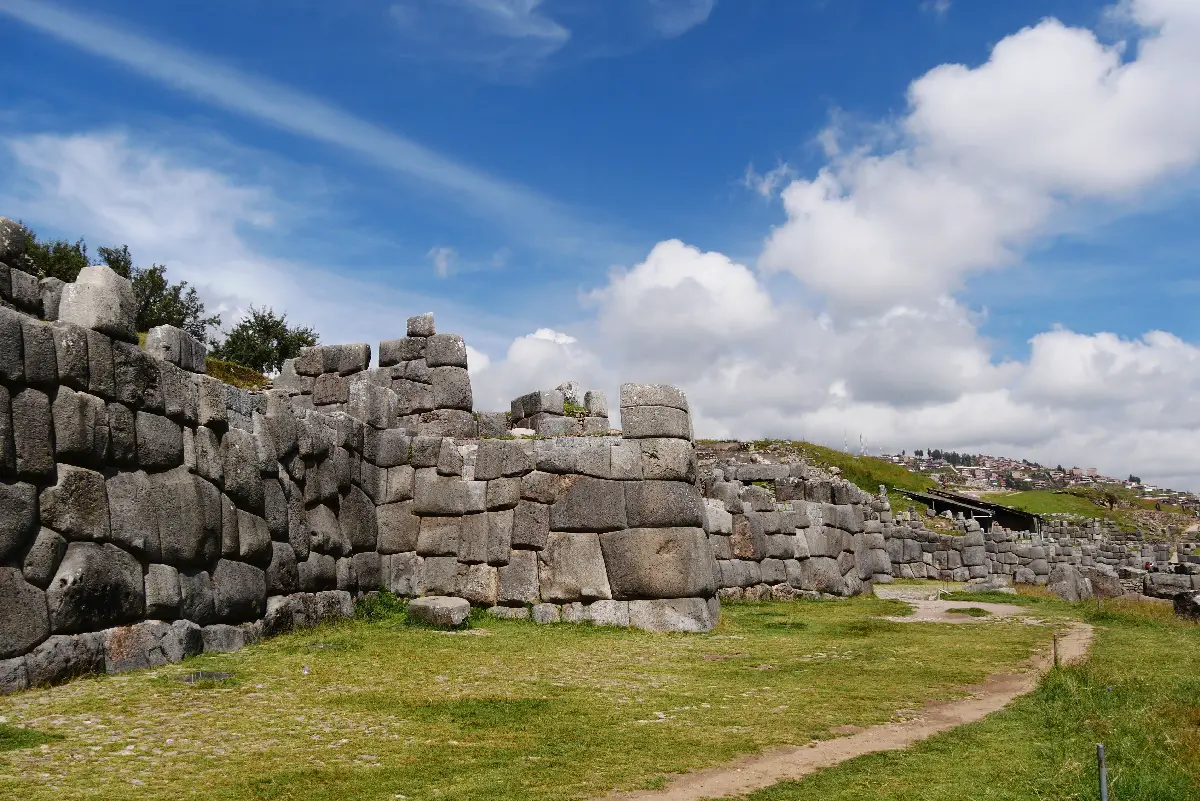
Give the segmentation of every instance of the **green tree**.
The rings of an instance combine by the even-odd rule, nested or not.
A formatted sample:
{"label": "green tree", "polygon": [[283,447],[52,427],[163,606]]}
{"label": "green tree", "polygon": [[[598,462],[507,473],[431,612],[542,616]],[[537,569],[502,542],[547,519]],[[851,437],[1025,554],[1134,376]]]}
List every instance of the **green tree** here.
{"label": "green tree", "polygon": [[134,267],[127,245],[119,248],[100,247],[98,252],[102,260],[115,272],[131,280],[137,304],[136,327],[138,331],[146,331],[161,325],[170,325],[183,329],[202,342],[207,342],[209,329],[220,325],[220,315],[205,316],[205,306],[194,289],[185,280],[173,285],[166,279],[166,267],[155,264],[148,268]]}
{"label": "green tree", "polygon": [[66,239],[40,241],[31,229],[21,224],[25,234],[27,265],[13,265],[33,270],[40,278],[54,277],[67,282],[74,281],[81,269],[89,263],[86,244],[82,238],[73,243]]}
{"label": "green tree", "polygon": [[287,324],[286,314],[277,316],[272,309],[251,307],[247,315],[228,332],[224,341],[216,343],[211,352],[214,358],[232,362],[263,373],[280,370],[284,360],[298,356],[301,348],[317,344],[318,335],[309,327],[292,327]]}

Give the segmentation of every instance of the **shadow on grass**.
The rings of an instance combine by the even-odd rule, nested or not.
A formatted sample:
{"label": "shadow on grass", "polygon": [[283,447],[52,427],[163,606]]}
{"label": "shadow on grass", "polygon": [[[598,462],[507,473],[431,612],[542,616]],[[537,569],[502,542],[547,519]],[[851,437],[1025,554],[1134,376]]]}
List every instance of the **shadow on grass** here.
{"label": "shadow on grass", "polygon": [[64,739],[61,735],[45,733],[31,729],[21,728],[0,724],[0,752],[10,751],[35,747]]}

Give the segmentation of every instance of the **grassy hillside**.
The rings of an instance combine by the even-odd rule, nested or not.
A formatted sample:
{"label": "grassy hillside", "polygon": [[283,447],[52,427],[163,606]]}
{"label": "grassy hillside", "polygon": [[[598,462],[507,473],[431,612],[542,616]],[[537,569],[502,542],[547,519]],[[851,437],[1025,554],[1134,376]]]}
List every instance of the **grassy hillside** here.
{"label": "grassy hillside", "polygon": [[1107,510],[1084,498],[1067,494],[1058,493],[1048,490],[1034,490],[1017,493],[991,493],[980,495],[983,500],[1037,514],[1069,514],[1095,518],[1108,517]]}

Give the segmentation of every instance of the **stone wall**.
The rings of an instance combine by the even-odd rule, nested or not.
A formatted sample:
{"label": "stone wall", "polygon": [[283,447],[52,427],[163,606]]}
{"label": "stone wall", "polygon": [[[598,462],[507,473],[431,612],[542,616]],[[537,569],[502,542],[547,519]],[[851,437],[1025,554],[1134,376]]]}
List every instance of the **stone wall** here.
{"label": "stone wall", "polygon": [[890,512],[852,483],[802,464],[739,464],[730,460],[710,470],[703,481],[708,496],[705,501],[706,528],[717,568],[719,597],[757,599],[856,595],[870,588],[870,582],[881,575],[891,580],[883,531]]}
{"label": "stone wall", "polygon": [[628,436],[609,435],[606,401],[600,393],[587,393],[587,417],[603,422],[603,435],[514,440],[506,414],[475,414],[462,338],[435,332],[432,315],[411,318],[405,338],[381,343],[378,368],[367,345],[320,346],[303,350],[264,393],[239,390],[204,374],[204,347],[178,328],[158,328],[138,347],[130,283],[103,267],[88,267],[76,283],[56,287],[59,303],[34,302],[32,275],[6,267],[0,309],[0,688],[14,689],[86,672],[162,664],[202,650],[229,650],[257,637],[351,612],[356,595],[384,588],[406,596],[453,594],[504,617],[578,621],[677,631],[709,631],[718,619],[713,562],[707,545],[687,400],[671,386],[624,385],[620,405]]}
{"label": "stone wall", "polygon": [[[1060,528],[1031,537],[960,520],[958,536],[929,531],[914,513],[893,514],[887,499],[810,465],[723,461],[698,465],[688,401],[674,386],[625,384],[620,397],[621,432],[611,428],[607,398],[569,383],[515,398],[509,412],[476,413],[462,337],[437,333],[432,314],[409,318],[405,337],[380,343],[376,367],[368,344],[306,347],[263,392],[243,391],[205,375],[205,346],[170,326],[152,330],[139,348],[131,285],[105,267],[87,267],[73,284],[36,279],[0,223],[0,691],[55,682],[79,673],[160,665],[203,650],[227,651],[266,635],[353,613],[355,598],[383,588],[403,596],[455,595],[500,617],[630,626],[659,631],[708,631],[719,618],[718,598],[844,597],[900,577],[964,580],[997,576],[1043,584],[1057,565],[1137,571],[1148,549],[1160,564],[1170,557],[1147,545],[1110,542],[1100,532]],[[1168,593],[1200,584],[1200,574],[1144,580]]]}

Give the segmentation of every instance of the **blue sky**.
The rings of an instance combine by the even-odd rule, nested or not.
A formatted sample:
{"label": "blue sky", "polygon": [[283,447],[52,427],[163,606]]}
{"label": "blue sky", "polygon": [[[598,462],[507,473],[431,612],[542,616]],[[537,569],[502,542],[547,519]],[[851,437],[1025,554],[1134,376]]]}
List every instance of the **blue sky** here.
{"label": "blue sky", "polygon": [[[1136,126],[1110,153],[1155,147],[1160,160],[1096,186],[1041,162],[1035,178],[963,167],[965,148],[998,146],[980,136],[964,145],[965,126],[1012,101],[1011,120],[1089,113],[1052,102],[1031,111],[984,79],[994,47],[1012,41],[1006,77],[1048,52],[1020,31],[1041,24],[1048,37],[1086,33],[1096,53],[1125,41],[1119,60],[1128,66],[1155,35],[1176,44],[1196,34],[1184,0],[1132,0],[1123,17],[1095,0],[953,0],[368,0],[340,5],[306,0],[214,0],[205,4],[0,0],[6,56],[0,75],[0,214],[23,218],[45,233],[86,237],[93,246],[128,240],[139,260],[165,262],[232,317],[248,302],[271,302],[333,337],[375,339],[401,333],[403,317],[429,308],[478,350],[477,362],[513,367],[523,381],[542,377],[529,358],[551,370],[577,370],[602,385],[651,372],[673,358],[654,331],[628,343],[619,332],[636,328],[612,304],[628,294],[657,244],[676,239],[753,273],[749,308],[698,302],[695,315],[758,312],[779,323],[771,332],[709,325],[703,333],[725,344],[704,361],[726,370],[689,387],[716,433],[761,434],[716,388],[756,356],[754,340],[813,341],[818,329],[839,335],[822,349],[837,350],[857,332],[898,319],[888,300],[943,328],[912,335],[921,344],[947,336],[970,343],[970,353],[928,351],[926,357],[959,366],[979,392],[1012,391],[1038,367],[1031,340],[1058,327],[1085,338],[1110,332],[1124,349],[1152,330],[1169,331],[1187,344],[1200,336],[1192,309],[1200,295],[1194,161]],[[1007,182],[1028,204],[1005,193],[991,213],[1019,217],[1036,205],[1037,218],[963,245],[960,253],[921,252],[837,282],[838,259],[796,244],[768,246],[773,231],[789,232],[799,215],[786,194],[830,172],[861,210],[883,200],[868,194],[854,154],[899,156],[933,175],[952,163],[957,183],[978,187]],[[870,398],[875,440],[900,445],[919,436],[916,420],[880,422],[879,396],[911,397],[939,420],[954,414],[935,405],[967,397],[955,382],[927,394],[891,381],[877,389],[799,362],[789,371],[819,373],[823,400],[778,403],[766,422],[794,435],[845,428],[856,398]],[[913,83],[954,63],[976,76],[980,107],[952,120],[952,104],[910,102]],[[1018,434],[950,426],[944,445],[1033,447]],[[538,329],[553,331],[568,352],[515,359],[514,344]],[[1065,446],[1099,462],[1103,436],[1092,432]],[[665,267],[647,286],[700,280],[685,266]],[[123,214],[105,212],[106,182],[122,185]],[[930,231],[953,245],[963,223],[948,216]],[[1191,475],[1192,464],[1183,455],[1161,468],[1164,475]],[[338,314],[298,301],[306,285]],[[1062,126],[1029,132],[1031,151]],[[277,283],[295,267],[297,289],[289,295]],[[380,307],[354,316],[356,295]],[[136,184],[156,181],[161,187],[139,199]],[[867,309],[853,283],[874,287]],[[731,276],[714,267],[715,295]],[[1146,67],[1188,69],[1162,57]],[[846,253],[869,236],[847,233]],[[949,97],[950,81],[924,81]],[[239,269],[218,266],[223,247]],[[943,264],[921,278],[925,258]],[[1097,101],[1098,120],[1114,119]]]}

